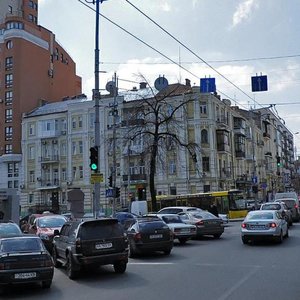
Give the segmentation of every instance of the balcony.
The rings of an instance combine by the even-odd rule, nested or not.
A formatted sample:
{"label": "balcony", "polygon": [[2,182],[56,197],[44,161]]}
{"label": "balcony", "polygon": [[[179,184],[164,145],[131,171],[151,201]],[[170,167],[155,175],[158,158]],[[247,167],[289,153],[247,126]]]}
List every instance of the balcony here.
{"label": "balcony", "polygon": [[39,158],[39,162],[44,163],[57,163],[59,160],[59,155],[52,155],[48,156],[44,156]]}
{"label": "balcony", "polygon": [[40,187],[37,189],[42,190],[55,189],[59,188],[59,181],[58,179],[54,179],[52,180],[43,180],[39,181],[40,183]]}
{"label": "balcony", "polygon": [[121,125],[122,127],[135,126],[143,126],[145,123],[144,119],[132,119],[128,120],[122,120]]}
{"label": "balcony", "polygon": [[217,117],[216,121],[217,125],[217,127],[221,129],[226,128],[229,126],[228,123],[228,119],[224,116],[219,116],[221,117]]}
{"label": "balcony", "polygon": [[[131,174],[129,180],[132,181],[146,181],[147,179],[147,175],[145,174]],[[126,182],[128,181],[128,175],[123,175],[123,181]]]}
{"label": "balcony", "polygon": [[236,149],[235,154],[236,158],[245,158],[245,151],[237,150]]}
{"label": "balcony", "polygon": [[267,139],[270,139],[270,134],[267,132],[263,132],[263,137]]}
{"label": "balcony", "polygon": [[227,144],[223,143],[219,143],[218,145],[217,143],[217,150],[218,152],[222,152],[226,153],[230,152],[230,146]]}

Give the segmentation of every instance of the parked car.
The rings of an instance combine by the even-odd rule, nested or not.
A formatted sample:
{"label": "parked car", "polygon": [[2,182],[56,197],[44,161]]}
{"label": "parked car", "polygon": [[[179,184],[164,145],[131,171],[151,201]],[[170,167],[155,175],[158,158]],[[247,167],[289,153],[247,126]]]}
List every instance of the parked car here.
{"label": "parked car", "polygon": [[137,254],[148,252],[162,251],[164,254],[169,255],[173,247],[173,236],[172,232],[164,221],[157,217],[142,217],[137,219],[136,219],[135,223],[130,226],[127,230],[127,233],[129,245],[129,257],[133,257]]}
{"label": "parked car", "polygon": [[5,223],[7,222],[0,222],[0,238],[5,237],[13,236],[18,235],[22,235],[22,232],[20,228],[16,223],[11,222]]}
{"label": "parked car", "polygon": [[30,227],[28,231],[30,234],[34,234],[40,237],[48,251],[51,253],[52,249],[52,242],[54,234],[54,230],[58,229],[59,231],[63,225],[67,220],[64,216],[60,215],[52,214],[47,214],[35,218],[33,225],[31,226]]}
{"label": "parked car", "polygon": [[183,212],[198,211],[202,211],[202,209],[196,207],[182,206],[177,206],[173,207],[167,207],[163,208],[156,213],[159,214],[177,214]]}
{"label": "parked car", "polygon": [[223,224],[228,224],[229,223],[229,219],[227,214],[221,214],[219,213],[218,215],[221,220],[222,218]]}
{"label": "parked car", "polygon": [[275,210],[279,211],[282,216],[284,217],[288,224],[288,226],[291,226],[293,223],[292,213],[290,209],[282,202],[266,202],[268,203],[263,203],[260,208],[260,210]]}
{"label": "parked car", "polygon": [[0,238],[0,286],[3,290],[5,286],[17,284],[33,283],[40,282],[43,288],[50,288],[52,282],[54,271],[53,261],[48,251],[47,251],[40,238],[36,236],[26,235],[19,236],[9,237],[4,238]]}
{"label": "parked car", "polygon": [[135,222],[135,221],[138,216],[129,212],[116,212],[113,216],[113,217],[118,219],[119,223],[125,228],[123,229],[127,229],[131,224]]}
{"label": "parked car", "polygon": [[186,243],[186,241],[196,236],[196,226],[191,224],[188,224],[184,223],[178,214],[158,214],[156,215],[166,223],[173,233],[174,239],[178,239],[178,241],[182,244]]}
{"label": "parked car", "polygon": [[201,237],[205,235],[211,235],[215,237],[213,238],[220,238],[224,231],[224,228],[222,219],[217,217],[209,212],[205,211],[190,211],[192,212],[183,213],[179,213],[180,218],[186,223],[195,225],[197,229],[196,233],[197,231],[196,237]]}
{"label": "parked car", "polygon": [[249,241],[258,240],[273,239],[280,243],[283,241],[283,237],[289,237],[288,226],[286,220],[278,210],[260,210],[258,211],[253,211],[249,212],[244,220],[241,225],[241,234],[242,242],[246,245]]}
{"label": "parked car", "polygon": [[116,273],[125,273],[128,260],[128,241],[123,229],[116,218],[102,218],[100,219],[87,219],[68,221],[62,227],[61,231],[55,230],[55,235],[53,241],[53,247],[52,254],[55,266],[56,267],[66,266],[67,274],[70,279],[75,279],[83,268],[96,268],[102,265],[113,265]]}
{"label": "parked car", "polygon": [[292,198],[284,198],[280,199],[276,199],[275,202],[279,202],[284,203],[291,212],[292,216],[292,221],[299,222],[300,220],[300,216],[299,207],[296,200]]}

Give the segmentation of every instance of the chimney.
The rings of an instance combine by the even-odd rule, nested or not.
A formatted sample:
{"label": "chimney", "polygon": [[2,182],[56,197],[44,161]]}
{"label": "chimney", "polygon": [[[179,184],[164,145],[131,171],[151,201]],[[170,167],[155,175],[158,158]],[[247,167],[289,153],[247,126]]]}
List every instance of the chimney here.
{"label": "chimney", "polygon": [[191,87],[191,81],[189,79],[185,79],[185,85]]}
{"label": "chimney", "polygon": [[146,89],[147,85],[147,83],[145,82],[140,82],[140,89]]}

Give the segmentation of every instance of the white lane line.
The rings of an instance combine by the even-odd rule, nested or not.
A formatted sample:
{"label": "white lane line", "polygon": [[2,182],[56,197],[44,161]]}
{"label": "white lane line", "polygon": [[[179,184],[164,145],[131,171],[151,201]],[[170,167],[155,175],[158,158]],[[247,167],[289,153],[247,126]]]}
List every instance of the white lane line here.
{"label": "white lane line", "polygon": [[257,266],[255,268],[248,273],[245,277],[240,280],[228,290],[220,297],[216,300],[224,300],[229,299],[229,298],[234,291],[236,290],[245,282],[252,276],[261,268]]}
{"label": "white lane line", "polygon": [[176,263],[172,263],[156,262],[129,262],[130,265],[173,265]]}

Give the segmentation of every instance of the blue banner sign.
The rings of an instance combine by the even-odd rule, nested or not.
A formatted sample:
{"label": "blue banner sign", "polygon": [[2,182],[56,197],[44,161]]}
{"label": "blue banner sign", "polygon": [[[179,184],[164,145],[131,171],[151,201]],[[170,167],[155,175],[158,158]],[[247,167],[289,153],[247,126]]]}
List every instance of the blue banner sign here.
{"label": "blue banner sign", "polygon": [[255,76],[251,77],[252,88],[252,92],[256,92],[267,91],[268,89],[267,77],[266,75],[263,75],[259,76]]}
{"label": "blue banner sign", "polygon": [[200,93],[207,93],[216,92],[216,89],[215,78],[200,78]]}

